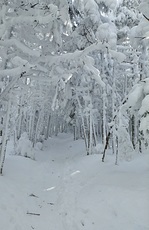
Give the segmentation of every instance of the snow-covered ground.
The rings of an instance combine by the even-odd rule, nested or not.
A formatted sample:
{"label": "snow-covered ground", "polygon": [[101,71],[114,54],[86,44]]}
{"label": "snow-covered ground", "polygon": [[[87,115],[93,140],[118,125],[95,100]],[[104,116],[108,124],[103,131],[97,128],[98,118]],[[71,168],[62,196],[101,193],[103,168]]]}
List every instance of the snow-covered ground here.
{"label": "snow-covered ground", "polygon": [[138,156],[131,162],[121,162],[119,166],[115,166],[114,161],[114,156],[108,155],[105,163],[101,163],[101,155],[97,155],[85,156],[84,143],[80,140],[73,142],[71,135],[61,135],[50,139],[44,143],[43,151],[37,151],[35,155],[36,161],[26,158],[12,155],[11,145],[8,146],[7,152],[7,156],[4,169],[4,175],[0,177],[0,230],[29,230],[33,229],[38,230],[149,230],[149,154]]}

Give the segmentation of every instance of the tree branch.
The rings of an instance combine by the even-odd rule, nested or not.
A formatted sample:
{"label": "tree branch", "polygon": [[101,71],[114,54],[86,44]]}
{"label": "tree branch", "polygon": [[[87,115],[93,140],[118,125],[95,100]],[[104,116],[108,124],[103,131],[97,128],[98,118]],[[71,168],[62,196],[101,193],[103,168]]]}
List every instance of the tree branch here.
{"label": "tree branch", "polygon": [[38,213],[34,213],[28,212],[26,214],[39,216],[41,215]]}
{"label": "tree branch", "polygon": [[148,21],[149,21],[149,18],[145,15],[143,13],[144,18]]}

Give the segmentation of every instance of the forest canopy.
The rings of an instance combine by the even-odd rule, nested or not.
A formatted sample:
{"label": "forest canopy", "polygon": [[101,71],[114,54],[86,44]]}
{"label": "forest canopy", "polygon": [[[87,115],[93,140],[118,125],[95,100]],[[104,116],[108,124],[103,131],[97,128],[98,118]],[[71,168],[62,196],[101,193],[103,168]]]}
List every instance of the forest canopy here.
{"label": "forest canopy", "polygon": [[[16,154],[33,158],[31,149],[48,138],[61,132],[73,133],[75,139],[84,139],[87,155],[97,152],[105,153],[107,148],[111,148],[116,157],[116,163],[121,159],[131,160],[136,152],[145,152],[149,147],[149,108],[148,104],[149,96],[149,80],[148,76],[149,68],[148,56],[149,36],[149,0],[123,0],[119,1],[113,0],[81,0],[10,0],[1,0],[0,5],[0,115],[1,122],[0,127],[0,172],[2,173],[8,139],[13,136]],[[21,145],[25,140],[26,148],[22,150]]]}

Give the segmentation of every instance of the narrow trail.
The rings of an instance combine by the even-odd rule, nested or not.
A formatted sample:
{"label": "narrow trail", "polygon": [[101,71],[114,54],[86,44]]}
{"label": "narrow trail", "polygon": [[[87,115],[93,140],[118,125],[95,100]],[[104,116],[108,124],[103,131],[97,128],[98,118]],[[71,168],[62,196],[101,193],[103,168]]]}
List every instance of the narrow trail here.
{"label": "narrow trail", "polygon": [[[36,161],[38,164],[38,171],[36,174],[36,179],[38,176],[39,185],[35,186],[34,182],[34,189],[33,193],[37,194],[43,201],[44,199],[44,204],[37,199],[34,199],[40,207],[40,213],[42,212],[43,208],[47,210],[49,217],[48,219],[49,225],[55,226],[55,229],[66,230],[79,230],[79,228],[75,221],[75,217],[77,212],[77,196],[79,193],[79,187],[76,183],[76,177],[80,175],[80,171],[75,169],[75,161],[78,161],[84,154],[83,150],[84,144],[81,140],[78,141],[79,145],[77,147],[75,141],[74,143],[72,136],[66,135],[58,136],[60,137],[52,138],[44,144],[44,149],[43,153],[36,153]],[[45,208],[45,204],[53,204],[46,207]],[[35,228],[40,230],[39,225]],[[82,146],[80,149],[80,144]]]}
{"label": "narrow trail", "polygon": [[[78,191],[78,185],[77,188],[74,182],[74,176],[80,173],[80,171],[79,170],[75,171],[73,162],[74,162],[77,157],[76,152],[76,148],[73,148],[74,142],[71,141],[72,138],[68,137],[64,140],[56,140],[59,142],[56,144],[54,144],[55,152],[59,152],[59,156],[54,160],[54,163],[57,164],[57,161],[61,162],[62,168],[60,165],[59,169],[60,175],[60,179],[55,191],[57,193],[56,206],[57,209],[60,217],[60,220],[62,224],[64,230],[68,230],[72,229],[75,230],[79,230],[79,226],[75,223],[75,219],[77,211],[76,203]],[[62,144],[62,146],[61,150],[56,149],[60,147],[57,146],[61,146]]]}
{"label": "narrow trail", "polygon": [[113,156],[108,156],[107,161],[103,164],[100,160],[100,155],[93,155],[85,157],[84,143],[80,140],[74,142],[72,136],[63,134],[56,137],[52,138],[44,143],[43,151],[37,151],[35,162],[29,159],[8,154],[4,170],[4,176],[0,178],[0,194],[2,194],[0,201],[0,219],[2,230],[43,230],[97,230],[101,229],[108,230],[123,230],[127,229],[136,230],[149,230],[148,210],[149,195],[148,197],[149,185],[148,177],[149,175],[148,161],[149,157],[147,155],[136,159],[131,163],[125,162],[118,167],[114,165],[114,161]]}
{"label": "narrow trail", "polygon": [[59,186],[58,199],[57,201],[58,209],[60,212],[61,220],[63,224],[64,230],[68,230],[72,229],[77,230],[79,229],[76,223],[75,224],[75,219],[77,211],[76,202],[77,196],[76,191],[76,187],[75,187],[72,175],[73,175],[73,170],[72,170],[69,158],[68,158],[65,163],[65,165],[64,170],[62,175],[62,179]]}

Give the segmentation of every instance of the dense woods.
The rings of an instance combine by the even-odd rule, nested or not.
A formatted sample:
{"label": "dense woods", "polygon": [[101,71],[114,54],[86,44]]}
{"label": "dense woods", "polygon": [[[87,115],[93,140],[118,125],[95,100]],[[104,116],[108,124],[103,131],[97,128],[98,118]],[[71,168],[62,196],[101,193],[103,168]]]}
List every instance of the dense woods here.
{"label": "dense woods", "polygon": [[[61,132],[73,133],[74,140],[83,139],[85,144],[87,156],[94,153],[106,153],[106,148],[111,148],[116,157],[116,164],[119,159],[130,160],[137,151],[142,153],[148,149],[149,143],[149,80],[148,76],[149,68],[148,52],[149,40],[149,0],[124,0],[120,1],[112,0],[37,0],[0,0],[0,7],[0,124],[0,173],[2,173],[8,138],[13,137],[16,154],[22,155],[33,158],[33,148],[52,136],[57,135]],[[26,146],[24,149],[22,142]]]}

